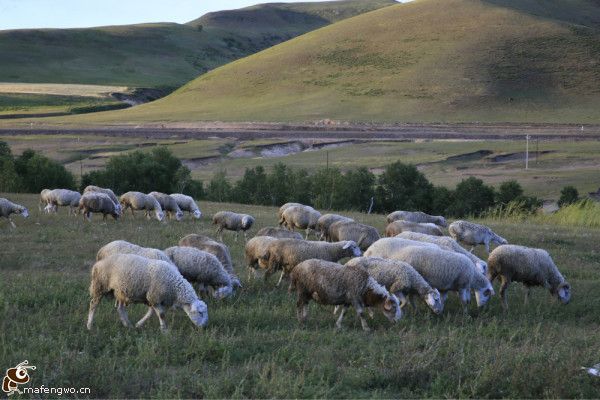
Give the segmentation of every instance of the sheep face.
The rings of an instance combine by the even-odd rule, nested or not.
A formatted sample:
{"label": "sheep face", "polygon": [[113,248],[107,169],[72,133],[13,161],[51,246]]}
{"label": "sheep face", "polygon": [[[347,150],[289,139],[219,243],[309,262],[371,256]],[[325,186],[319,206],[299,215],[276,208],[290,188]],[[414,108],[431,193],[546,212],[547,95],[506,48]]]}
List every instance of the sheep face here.
{"label": "sheep face", "polygon": [[249,229],[252,227],[254,220],[252,217],[248,216],[244,216],[242,219],[242,222],[241,227],[244,231]]}
{"label": "sheep face", "polygon": [[214,292],[213,296],[217,299],[221,299],[230,296],[233,292],[233,290],[232,286],[223,286]]}
{"label": "sheep face", "polygon": [[358,245],[353,241],[348,241],[343,247],[344,250],[349,249],[351,250],[354,257],[359,257],[363,254],[362,253]]}
{"label": "sheep face", "polygon": [[447,222],[445,218],[440,216],[437,220],[438,221],[438,225],[442,226],[443,227],[448,227]]}
{"label": "sheep face", "polygon": [[486,288],[478,290],[475,291],[476,302],[478,307],[480,307],[484,306],[495,293],[493,288],[491,284],[489,284]]}
{"label": "sheep face", "polygon": [[557,291],[556,292],[557,298],[558,296],[559,301],[564,304],[568,304],[570,302],[571,292],[571,288],[569,284],[565,282],[560,285],[559,286]]}
{"label": "sheep face", "polygon": [[495,235],[495,236],[492,240],[492,242],[494,242],[498,244],[499,245],[504,245],[508,244],[508,241],[505,239],[497,235]]}
{"label": "sheep face", "polygon": [[48,213],[56,212],[56,207],[51,204],[47,204],[47,205],[43,210],[44,212],[50,214]]}
{"label": "sheep face", "polygon": [[482,261],[477,261],[475,264],[478,269],[481,273],[485,275],[487,272],[487,263],[486,263]]}
{"label": "sheep face", "polygon": [[202,327],[206,325],[208,321],[208,313],[207,306],[202,300],[197,300],[192,303],[183,305],[184,310],[193,323],[197,326]]}
{"label": "sheep face", "polygon": [[193,213],[194,218],[199,219],[200,219],[202,215],[201,211],[197,210],[196,209]]}
{"label": "sheep face", "polygon": [[182,220],[184,215],[182,211],[181,210],[177,210],[175,214],[175,218],[177,221],[181,221]]}
{"label": "sheep face", "polygon": [[383,313],[388,320],[392,322],[396,322],[401,319],[402,313],[399,300],[396,296],[392,294],[382,303],[381,307]]}
{"label": "sheep face", "polygon": [[17,212],[17,213],[21,215],[24,218],[28,218],[29,214],[28,209],[24,207]]}
{"label": "sheep face", "polygon": [[163,221],[164,217],[165,216],[163,211],[157,210],[155,212],[155,216],[158,221]]}
{"label": "sheep face", "polygon": [[440,294],[438,290],[434,288],[434,290],[428,293],[425,299],[426,304],[430,307],[435,314],[439,314],[442,313],[444,306],[443,302],[442,302]]}

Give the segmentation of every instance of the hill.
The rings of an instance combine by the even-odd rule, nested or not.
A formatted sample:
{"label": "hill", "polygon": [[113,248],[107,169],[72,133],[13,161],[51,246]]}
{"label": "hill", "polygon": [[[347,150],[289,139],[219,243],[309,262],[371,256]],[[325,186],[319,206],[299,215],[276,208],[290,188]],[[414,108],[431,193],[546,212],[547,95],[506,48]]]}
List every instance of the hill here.
{"label": "hill", "polygon": [[[347,0],[337,2],[282,4],[264,4],[244,9],[212,13],[187,24],[164,23],[102,27],[81,29],[33,29],[0,31],[0,82],[67,83],[102,84],[145,87],[178,86],[209,70],[343,18],[392,4],[393,0]],[[241,17],[247,22],[238,28],[236,22]]]}
{"label": "hill", "polygon": [[196,79],[162,100],[133,109],[91,116],[88,121],[216,120],[233,121],[303,121],[327,118],[354,121],[416,121],[600,122],[597,110],[600,105],[600,33],[600,4],[594,1],[578,0],[563,2],[528,0],[418,0],[353,17],[307,34],[215,70]]}

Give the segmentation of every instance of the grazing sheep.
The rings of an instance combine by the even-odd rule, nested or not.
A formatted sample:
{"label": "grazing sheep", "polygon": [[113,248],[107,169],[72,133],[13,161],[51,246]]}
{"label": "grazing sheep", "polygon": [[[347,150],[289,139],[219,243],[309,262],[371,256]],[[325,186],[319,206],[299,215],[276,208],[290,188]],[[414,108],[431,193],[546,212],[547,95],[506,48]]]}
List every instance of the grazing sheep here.
{"label": "grazing sheep", "polygon": [[[266,254],[269,244],[279,239],[269,236],[255,236],[246,243],[244,252],[245,254],[246,265],[248,269],[249,277],[252,270],[254,277],[256,274],[256,270],[260,267],[266,270],[266,264],[263,258]],[[265,281],[269,275],[265,273]]]}
{"label": "grazing sheep", "polygon": [[357,243],[360,249],[364,251],[375,242],[381,238],[376,228],[368,225],[358,223],[353,221],[349,222],[345,221],[338,221],[330,225],[328,232],[330,241],[342,241],[351,240]]}
{"label": "grazing sheep", "polygon": [[129,303],[143,303],[148,305],[149,309],[145,316],[137,322],[136,327],[142,326],[151,317],[153,310],[159,319],[161,331],[166,332],[167,328],[164,316],[166,309],[172,306],[181,307],[196,326],[205,326],[208,321],[208,313],[206,304],[200,300],[189,282],[182,276],[174,265],[164,261],[148,259],[134,254],[117,254],[96,262],[92,269],[90,286],[89,290],[91,298],[87,324],[87,329],[91,330],[96,307],[104,296],[113,295],[116,300],[118,313],[124,326],[132,327],[125,308]]}
{"label": "grazing sheep", "polygon": [[365,269],[377,282],[385,287],[391,293],[397,296],[401,301],[402,309],[409,301],[414,308],[413,296],[417,295],[432,309],[434,313],[439,314],[443,311],[443,304],[441,300],[439,291],[431,287],[419,273],[410,265],[399,260],[387,259],[376,257],[358,257],[350,260],[344,265],[349,266],[357,266]]}
{"label": "grazing sheep", "polygon": [[398,220],[403,220],[411,222],[420,223],[432,223],[441,227],[447,227],[446,219],[442,216],[435,216],[429,215],[420,211],[395,211],[386,216],[386,220],[388,224]]}
{"label": "grazing sheep", "polygon": [[28,209],[25,207],[14,203],[5,198],[0,198],[0,217],[6,218],[9,222],[13,229],[17,227],[11,219],[11,214],[16,214],[20,215],[26,219],[29,215]]}
{"label": "grazing sheep", "polygon": [[409,231],[423,233],[435,236],[443,236],[443,232],[437,225],[430,223],[418,223],[407,221],[402,220],[398,220],[388,224],[385,231],[387,237],[392,237],[397,235],[402,232]]}
{"label": "grazing sheep", "polygon": [[353,222],[354,220],[350,218],[336,214],[324,214],[318,219],[317,224],[317,231],[321,233],[319,240],[331,241],[329,235],[329,229],[332,224],[339,221],[349,222]]}
{"label": "grazing sheep", "polygon": [[131,211],[132,217],[135,217],[134,210],[144,210],[148,219],[150,219],[150,212],[154,212],[155,217],[158,221],[162,221],[164,217],[164,213],[160,204],[156,198],[147,194],[135,191],[131,191],[124,194],[120,197],[120,202],[124,214],[128,207]]}
{"label": "grazing sheep", "polygon": [[199,219],[201,218],[202,214],[197,204],[193,198],[189,196],[183,194],[175,193],[170,195],[176,202],[179,207],[183,212],[187,211],[188,213],[192,214],[194,218]]}
{"label": "grazing sheep", "polygon": [[297,303],[297,317],[301,324],[305,322],[308,312],[308,303],[313,300],[321,304],[334,305],[340,305],[344,307],[336,323],[336,327],[340,330],[343,317],[348,307],[353,306],[359,316],[363,330],[368,331],[370,330],[363,314],[366,307],[378,307],[390,321],[395,322],[401,318],[402,314],[398,298],[389,292],[372,278],[363,268],[355,266],[343,266],[339,264],[318,259],[309,259],[298,264],[291,273],[290,293],[295,290],[298,296]]}
{"label": "grazing sheep", "polygon": [[70,215],[75,212],[78,208],[79,202],[81,198],[81,194],[78,192],[66,189],[55,189],[48,192],[44,196],[47,202],[47,205],[45,209],[48,212],[56,212],[59,206],[68,206],[69,210],[68,214]]}
{"label": "grazing sheep", "polygon": [[250,229],[255,221],[252,216],[245,214],[240,214],[228,211],[219,211],[213,217],[213,225],[218,225],[216,233],[219,236],[221,241],[223,241],[222,233],[224,229],[230,230],[236,232],[235,241],[237,241],[239,230],[243,232],[245,240],[247,241],[247,235],[246,231]]}
{"label": "grazing sheep", "polygon": [[296,228],[306,230],[305,240],[307,239],[311,230],[316,232],[316,226],[318,219],[322,216],[319,212],[308,206],[291,206],[284,210],[281,217],[280,225],[283,219],[283,225],[292,231]]}
{"label": "grazing sheep", "polygon": [[449,230],[450,236],[458,242],[471,246],[471,253],[477,245],[484,244],[488,255],[490,251],[490,243],[496,243],[499,245],[503,245],[509,242],[495,233],[489,228],[485,226],[462,220],[458,220],[449,225]]}
{"label": "grazing sheep", "polygon": [[46,209],[49,203],[48,194],[53,190],[49,189],[43,189],[40,193],[40,197],[39,201],[38,206],[39,211],[42,212],[42,208],[46,212],[50,211]]}
{"label": "grazing sheep", "polygon": [[548,252],[542,249],[531,248],[514,245],[501,245],[492,251],[488,260],[488,278],[493,282],[496,277],[500,277],[501,281],[500,295],[504,309],[508,309],[506,292],[511,281],[522,282],[526,289],[525,304],[527,304],[531,286],[541,286],[548,289],[552,295],[557,297],[563,304],[569,303],[571,294],[571,287],[559,271]]}
{"label": "grazing sheep", "polygon": [[266,267],[265,280],[273,273],[278,270],[283,270],[277,285],[281,283],[283,276],[289,274],[292,269],[298,264],[303,261],[314,258],[335,262],[347,257],[356,257],[362,254],[356,243],[352,241],[346,241],[331,243],[316,241],[310,241],[290,239],[279,239],[268,244],[265,252],[259,262]]}
{"label": "grazing sheep", "polygon": [[171,259],[162,251],[158,249],[142,247],[132,243],[122,240],[117,240],[109,243],[100,248],[96,256],[96,261],[99,261],[110,256],[117,254],[135,254],[149,259],[153,259],[167,262],[171,262]]}
{"label": "grazing sheep", "polygon": [[174,214],[176,220],[179,221],[183,218],[183,213],[179,207],[175,199],[166,194],[154,191],[148,194],[154,197],[158,202],[163,210],[167,215],[169,219],[173,219],[172,218]]}
{"label": "grazing sheep", "polygon": [[416,232],[412,232],[406,231],[395,236],[397,237],[412,240],[435,244],[444,249],[462,254],[470,258],[484,275],[487,271],[487,263],[466,250],[452,238],[445,236],[434,236]]}
{"label": "grazing sheep", "polygon": [[303,239],[302,235],[300,233],[294,232],[288,230],[283,228],[271,227],[264,227],[259,230],[254,237],[264,236],[268,236],[276,238]]}
{"label": "grazing sheep", "polygon": [[220,299],[231,295],[233,292],[232,282],[230,276],[216,257],[212,254],[193,247],[185,247],[175,246],[166,249],[164,252],[176,266],[185,279],[192,283],[196,282],[202,285],[203,289],[209,287],[215,290],[214,297]]}
{"label": "grazing sheep", "polygon": [[103,220],[106,221],[106,216],[111,215],[116,220],[121,216],[120,207],[112,201],[108,195],[100,192],[88,192],[83,195],[80,200],[78,210],[82,212],[83,218],[91,222],[91,213],[103,213]]}
{"label": "grazing sheep", "polygon": [[102,193],[108,196],[110,199],[115,205],[120,215],[121,212],[120,205],[120,204],[118,199],[114,192],[110,189],[108,188],[102,188],[97,186],[89,185],[84,189],[83,194],[89,193],[98,192]]}
{"label": "grazing sheep", "polygon": [[382,238],[374,243],[365,251],[364,255],[370,257],[392,258],[394,253],[408,246],[419,246],[430,247],[439,249],[440,247],[432,243],[430,243],[419,241],[402,238],[396,236],[391,238]]}
{"label": "grazing sheep", "polygon": [[407,246],[393,253],[390,258],[406,262],[412,266],[433,287],[439,290],[444,302],[448,291],[457,291],[466,313],[471,297],[470,289],[475,291],[476,302],[479,307],[485,305],[494,293],[493,287],[489,281],[474,265],[471,260],[461,254],[429,246]]}
{"label": "grazing sheep", "polygon": [[286,203],[279,208],[277,216],[278,216],[279,225],[282,226],[283,224],[282,215],[286,208],[287,209],[288,207],[297,206],[302,206],[304,205],[300,203],[296,203],[290,202],[288,203]]}
{"label": "grazing sheep", "polygon": [[215,255],[229,274],[230,274],[232,281],[234,287],[241,287],[240,281],[237,277],[234,270],[231,256],[228,247],[222,243],[218,242],[207,236],[195,234],[191,234],[180,239],[178,245],[183,246],[194,247],[198,249]]}

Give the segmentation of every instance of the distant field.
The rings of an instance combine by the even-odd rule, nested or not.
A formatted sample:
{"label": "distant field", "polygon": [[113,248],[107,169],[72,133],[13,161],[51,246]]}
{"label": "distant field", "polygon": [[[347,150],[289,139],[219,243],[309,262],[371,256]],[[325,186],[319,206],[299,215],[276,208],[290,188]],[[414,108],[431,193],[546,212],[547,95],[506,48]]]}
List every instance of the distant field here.
{"label": "distant field", "polygon": [[[19,154],[26,148],[33,148],[61,162],[77,176],[81,173],[100,168],[105,165],[109,157],[139,149],[146,151],[158,145],[165,145],[191,169],[194,177],[208,182],[217,170],[226,170],[229,178],[234,181],[242,176],[245,169],[261,165],[268,168],[280,161],[293,168],[304,168],[310,171],[326,166],[329,157],[329,165],[345,170],[352,167],[365,166],[378,175],[386,165],[399,160],[417,165],[431,181],[438,185],[453,187],[462,179],[472,176],[479,177],[489,184],[496,185],[503,181],[515,179],[521,183],[528,194],[548,199],[558,199],[561,188],[567,185],[575,185],[582,194],[598,190],[600,186],[600,157],[600,141],[531,141],[529,170],[524,169],[525,142],[508,140],[464,140],[460,141],[446,140],[344,142],[317,149],[311,149],[310,145],[325,145],[323,141],[287,141],[279,139],[244,140],[226,139],[148,139],[141,137],[119,137],[60,135],[6,135],[0,137],[10,145],[14,153]],[[298,148],[298,143],[306,147],[304,151]]]}
{"label": "distant field", "polygon": [[62,84],[40,83],[20,83],[0,82],[0,93],[13,93],[30,94],[51,95],[68,96],[91,97],[108,97],[113,92],[126,92],[130,88],[123,86],[89,85],[75,84]]}
{"label": "distant field", "polygon": [[[276,208],[212,203],[200,203],[205,216],[198,222],[190,219],[164,224],[138,217],[104,223],[96,215],[92,223],[84,223],[81,218],[68,218],[63,208],[58,216],[38,215],[36,195],[0,194],[27,205],[31,211],[30,219],[15,218],[17,228],[12,231],[4,221],[0,221],[0,232],[6,244],[0,250],[0,329],[3,333],[0,357],[9,366],[26,359],[38,368],[30,373],[32,387],[90,387],[90,398],[128,398],[142,396],[156,398],[595,398],[598,394],[598,381],[581,370],[580,366],[590,366],[600,361],[600,274],[597,244],[600,240],[600,230],[527,223],[491,223],[492,228],[513,243],[547,248],[574,289],[570,305],[559,305],[544,288],[533,289],[529,306],[524,306],[521,286],[514,283],[508,291],[510,314],[503,313],[496,296],[484,310],[470,309],[470,316],[463,316],[456,294],[450,294],[444,315],[434,316],[419,302],[417,312],[410,311],[393,327],[379,312],[368,322],[374,332],[363,333],[353,311],[347,313],[342,331],[335,331],[332,308],[311,304],[307,326],[300,328],[295,317],[295,297],[288,294],[286,287],[247,278],[243,258],[243,241],[234,242],[232,234],[224,234],[243,287],[233,298],[220,301],[208,299],[209,323],[206,329],[196,330],[181,310],[167,311],[168,335],[160,335],[155,316],[140,330],[127,330],[119,322],[113,301],[105,299],[98,308],[93,331],[85,330],[90,272],[98,247],[112,240],[123,239],[160,249],[173,245],[186,233],[214,234],[210,218],[217,210],[232,210],[253,214],[257,221],[251,232],[276,222]],[[384,216],[348,213],[357,220],[384,229]],[[143,305],[128,306],[130,318],[135,322],[146,311]]]}

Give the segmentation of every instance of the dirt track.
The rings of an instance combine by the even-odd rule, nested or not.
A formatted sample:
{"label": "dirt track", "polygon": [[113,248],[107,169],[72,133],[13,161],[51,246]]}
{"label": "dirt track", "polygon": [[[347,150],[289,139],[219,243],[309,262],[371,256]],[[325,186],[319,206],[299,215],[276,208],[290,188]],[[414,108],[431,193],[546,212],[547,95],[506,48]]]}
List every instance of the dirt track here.
{"label": "dirt track", "polygon": [[479,139],[498,140],[510,138],[516,140],[525,140],[525,135],[531,135],[537,139],[550,140],[600,140],[600,125],[583,125],[565,124],[561,125],[541,124],[407,124],[385,125],[318,125],[260,124],[253,123],[243,124],[210,123],[196,124],[177,123],[165,125],[161,124],[138,126],[127,125],[119,126],[75,127],[45,127],[41,126],[10,128],[0,128],[0,135],[35,135],[52,134],[122,136],[132,136],[161,139],[172,138],[196,139],[219,138],[254,139],[364,139],[381,140],[436,139],[475,140]]}

